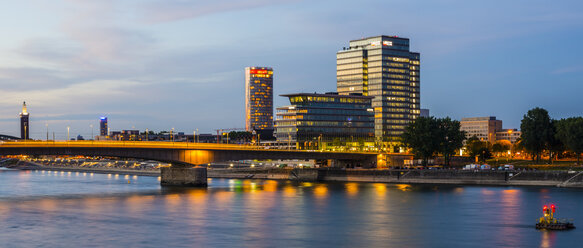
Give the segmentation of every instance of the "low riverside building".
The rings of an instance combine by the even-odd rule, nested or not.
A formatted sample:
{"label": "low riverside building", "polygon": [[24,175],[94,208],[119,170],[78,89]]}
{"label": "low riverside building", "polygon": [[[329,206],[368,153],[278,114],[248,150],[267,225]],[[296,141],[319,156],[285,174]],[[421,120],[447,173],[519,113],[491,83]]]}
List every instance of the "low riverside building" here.
{"label": "low riverside building", "polygon": [[482,141],[487,141],[491,143],[501,140],[507,140],[514,144],[520,136],[521,132],[516,129],[502,129],[502,120],[497,120],[495,116],[490,116],[488,117],[482,117],[462,118],[460,125],[460,129],[466,132],[466,138],[470,138],[475,136]]}
{"label": "low riverside building", "polygon": [[466,138],[469,138],[475,136],[482,141],[487,141],[493,143],[496,141],[496,132],[502,129],[502,120],[496,120],[496,116],[490,116],[488,117],[482,117],[462,118],[460,125],[460,129],[466,132]]}
{"label": "low riverside building", "polygon": [[521,131],[520,131],[516,129],[502,129],[496,132],[496,140],[507,140],[511,142],[513,145],[521,136]]}
{"label": "low riverside building", "polygon": [[290,149],[329,150],[368,150],[374,148],[374,111],[371,106],[373,97],[358,94],[340,95],[334,91],[323,94],[307,93],[285,94],[280,96],[288,97],[291,105],[277,108],[275,130],[277,142]]}

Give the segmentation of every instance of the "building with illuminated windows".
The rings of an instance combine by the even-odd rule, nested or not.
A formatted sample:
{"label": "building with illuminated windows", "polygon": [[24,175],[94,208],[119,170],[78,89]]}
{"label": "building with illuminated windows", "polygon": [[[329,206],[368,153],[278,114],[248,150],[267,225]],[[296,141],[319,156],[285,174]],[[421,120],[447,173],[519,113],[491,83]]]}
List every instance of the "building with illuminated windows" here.
{"label": "building with illuminated windows", "polygon": [[482,141],[487,141],[491,143],[502,140],[506,140],[514,144],[521,136],[521,131],[514,129],[503,129],[503,124],[502,120],[497,120],[495,116],[489,116],[487,117],[479,117],[463,118],[460,122],[460,130],[465,131],[466,133],[466,138],[468,139],[475,136]]}
{"label": "building with illuminated windows", "polygon": [[475,136],[482,141],[487,141],[493,143],[496,141],[496,132],[502,129],[502,120],[497,120],[495,116],[490,116],[488,117],[481,117],[463,118],[460,122],[460,130],[465,131],[466,133],[466,138],[468,139]]}
{"label": "building with illuminated windows", "polygon": [[375,127],[374,132],[377,141],[389,142],[395,148],[400,136],[404,131],[405,127],[420,115],[420,54],[409,50],[409,39],[395,36],[377,36],[350,41],[348,46],[341,51],[337,52],[337,90],[339,94],[344,95],[355,93],[373,97],[372,104],[375,114]]}
{"label": "building with illuminated windows", "polygon": [[30,129],[29,122],[29,114],[27,111],[27,107],[25,102],[23,102],[22,112],[19,115],[20,119],[20,123],[21,139],[30,139],[29,133]]}
{"label": "building with illuminated windows", "polygon": [[506,140],[510,142],[512,144],[516,143],[521,136],[521,131],[520,131],[517,129],[501,129],[496,132],[496,141],[502,140]]}
{"label": "building with illuminated windows", "polygon": [[268,67],[245,67],[245,105],[246,109],[245,116],[246,122],[245,126],[247,131],[255,131],[259,133],[264,137],[269,136],[273,136],[273,69]]}
{"label": "building with illuminated windows", "polygon": [[107,117],[101,117],[100,120],[100,136],[108,136],[108,121]]}
{"label": "building with illuminated windows", "polygon": [[371,104],[373,97],[358,95],[359,94],[341,95],[335,92],[323,94],[309,93],[286,94],[281,96],[288,97],[291,105],[277,108],[277,118],[275,122],[275,134],[278,143],[293,149],[327,150],[338,149],[357,149],[364,150],[374,147],[374,114]]}

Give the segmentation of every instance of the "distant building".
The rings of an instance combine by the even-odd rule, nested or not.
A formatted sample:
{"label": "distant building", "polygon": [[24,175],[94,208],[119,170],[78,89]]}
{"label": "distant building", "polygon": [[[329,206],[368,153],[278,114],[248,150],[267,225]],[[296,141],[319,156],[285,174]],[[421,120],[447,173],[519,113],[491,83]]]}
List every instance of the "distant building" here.
{"label": "distant building", "polygon": [[30,131],[29,118],[29,114],[27,111],[27,107],[25,102],[23,102],[22,112],[19,114],[20,118],[20,127],[21,139],[30,139],[29,133]]}
{"label": "distant building", "polygon": [[420,109],[420,117],[428,117],[430,116],[430,112],[429,109]]}
{"label": "distant building", "polygon": [[496,132],[496,140],[507,140],[511,142],[513,145],[521,136],[521,131],[520,131],[516,129],[502,129]]}
{"label": "distant building", "polygon": [[134,141],[139,140],[139,136],[140,134],[139,130],[122,130],[121,133],[121,140],[125,140]]}
{"label": "distant building", "polygon": [[484,117],[462,118],[461,123],[461,130],[466,132],[466,138],[470,138],[473,136],[475,136],[482,141],[487,141],[491,143],[502,140],[507,140],[514,144],[521,136],[521,132],[517,129],[502,129],[502,120],[497,120],[495,116],[490,116],[488,117]]}
{"label": "distant building", "polygon": [[487,117],[462,118],[461,123],[461,130],[466,132],[466,138],[469,138],[475,136],[482,141],[487,141],[493,144],[496,140],[496,132],[502,129],[502,120],[496,120],[496,116],[491,116]]}
{"label": "distant building", "polygon": [[398,142],[407,125],[415,120],[420,114],[420,54],[409,50],[409,39],[395,36],[386,36],[382,35],[350,41],[349,47],[337,52],[337,90],[342,96],[351,93],[359,93],[365,96],[373,96],[372,104],[375,114],[375,136],[377,140],[387,142],[398,147]]}
{"label": "distant building", "polygon": [[331,147],[337,148],[350,146],[361,148],[374,145],[374,112],[370,105],[373,97],[358,95],[340,95],[336,93],[317,94],[306,93],[280,95],[289,98],[291,105],[277,108],[277,119],[275,123],[277,143],[288,144],[288,148],[303,149],[327,149]]}
{"label": "distant building", "polygon": [[108,121],[107,117],[101,117],[100,120],[100,136],[108,136]]}
{"label": "distant building", "polygon": [[273,131],[273,69],[268,67],[245,67],[245,108],[246,130],[251,132],[253,130],[266,132],[272,135]]}

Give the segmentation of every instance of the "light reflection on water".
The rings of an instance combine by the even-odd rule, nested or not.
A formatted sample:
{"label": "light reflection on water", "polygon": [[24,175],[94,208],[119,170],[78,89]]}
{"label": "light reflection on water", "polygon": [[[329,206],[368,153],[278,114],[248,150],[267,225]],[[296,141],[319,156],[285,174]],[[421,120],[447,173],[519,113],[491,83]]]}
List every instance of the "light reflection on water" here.
{"label": "light reflection on water", "polygon": [[575,244],[581,240],[581,229],[558,233],[534,230],[533,225],[540,212],[540,206],[551,200],[558,205],[560,216],[583,219],[579,208],[583,202],[582,189],[442,186],[372,183],[321,183],[262,180],[213,179],[209,181],[209,189],[161,188],[157,177],[142,177],[125,175],[39,171],[2,171],[0,176],[0,240],[25,247],[36,246],[118,246],[156,247],[167,246],[244,246],[277,247],[335,246],[346,247],[459,247],[463,246],[480,247],[504,246],[511,247],[553,247]]}

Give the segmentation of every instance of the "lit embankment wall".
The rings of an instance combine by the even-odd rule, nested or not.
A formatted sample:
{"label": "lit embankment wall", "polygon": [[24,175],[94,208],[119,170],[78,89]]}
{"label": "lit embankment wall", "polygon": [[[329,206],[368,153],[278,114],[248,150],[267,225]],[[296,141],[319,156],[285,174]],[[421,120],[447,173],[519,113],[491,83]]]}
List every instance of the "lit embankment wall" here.
{"label": "lit embankment wall", "polygon": [[472,185],[516,185],[576,187],[583,187],[583,172],[551,171],[476,171],[454,170],[353,170],[331,169],[324,168],[316,169],[266,169],[258,168],[256,169],[213,169],[208,171],[208,176],[214,178],[243,178],[266,179],[287,179],[305,181],[329,181],[352,182],[373,182],[396,183],[441,184]]}

